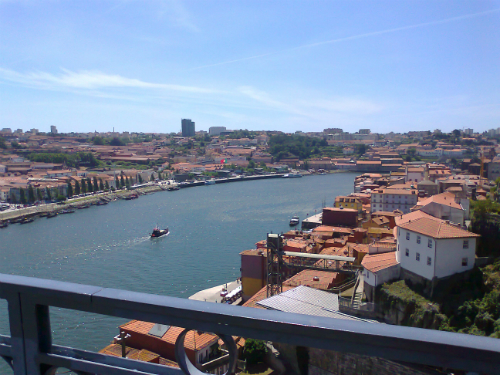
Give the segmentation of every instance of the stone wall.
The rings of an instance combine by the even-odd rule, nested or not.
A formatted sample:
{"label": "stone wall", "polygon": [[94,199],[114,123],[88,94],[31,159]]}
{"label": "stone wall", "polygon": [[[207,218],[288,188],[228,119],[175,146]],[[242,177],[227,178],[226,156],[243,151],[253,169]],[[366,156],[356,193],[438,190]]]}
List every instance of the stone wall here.
{"label": "stone wall", "polygon": [[385,359],[348,353],[343,353],[332,351],[313,348],[308,349],[309,353],[308,374],[300,372],[297,357],[297,347],[292,345],[274,343],[273,345],[279,350],[280,354],[287,363],[288,374],[295,375],[392,375],[396,374],[405,375],[432,375],[437,374],[437,372],[405,366],[401,364]]}
{"label": "stone wall", "polygon": [[392,375],[396,374],[403,375],[426,375],[435,373],[416,369],[391,361],[384,359],[353,354],[349,354],[319,349],[310,349],[310,353],[309,370],[308,375],[357,375],[361,374],[366,375]]}

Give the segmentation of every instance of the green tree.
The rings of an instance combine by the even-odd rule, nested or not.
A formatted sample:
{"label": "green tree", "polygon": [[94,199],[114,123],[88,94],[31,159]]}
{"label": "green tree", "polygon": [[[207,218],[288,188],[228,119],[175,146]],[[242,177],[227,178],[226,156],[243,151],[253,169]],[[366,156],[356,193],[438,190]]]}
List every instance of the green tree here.
{"label": "green tree", "polygon": [[246,359],[247,365],[253,365],[264,361],[265,356],[267,352],[267,347],[263,341],[250,338],[246,340],[245,345],[243,351],[243,357]]}
{"label": "green tree", "polygon": [[73,187],[71,183],[72,182],[68,182],[67,191],[67,195],[68,197],[72,197],[73,195]]}
{"label": "green tree", "polygon": [[120,183],[121,187],[124,187],[125,186],[125,182],[123,174],[122,174],[120,178]]}
{"label": "green tree", "polygon": [[20,201],[22,204],[26,204],[26,201],[25,192],[23,188],[20,188]]}
{"label": "green tree", "polygon": [[87,188],[88,192],[93,192],[93,188],[91,179],[89,178],[87,178]]}
{"label": "green tree", "polygon": [[99,181],[99,190],[103,191],[104,190],[104,186],[102,178],[100,178]]}
{"label": "green tree", "polygon": [[81,193],[80,184],[77,179],[75,182],[75,188],[74,190],[76,195],[79,195]]}
{"label": "green tree", "polygon": [[250,169],[254,169],[255,167],[255,162],[254,160],[250,160],[248,164],[248,168]]}
{"label": "green tree", "polygon": [[118,190],[120,187],[120,182],[118,177],[115,177],[115,185]]}
{"label": "green tree", "polygon": [[105,190],[108,191],[110,189],[108,181],[106,179],[105,184]]}
{"label": "green tree", "polygon": [[47,200],[50,201],[52,200],[50,188],[46,188],[46,190]]}
{"label": "green tree", "polygon": [[81,182],[81,190],[83,194],[86,194],[87,192],[87,184],[85,179],[82,179]]}
{"label": "green tree", "polygon": [[127,144],[120,139],[121,138],[115,137],[108,143],[112,146],[123,146]]}
{"label": "green tree", "polygon": [[92,141],[94,145],[104,145],[105,143],[105,142],[104,138],[99,136],[96,136],[92,138]]}
{"label": "green tree", "polygon": [[35,200],[35,198],[34,189],[32,185],[29,185],[28,190],[28,199],[29,203],[33,203]]}
{"label": "green tree", "polygon": [[0,148],[2,149],[6,149],[7,147],[6,142],[5,144],[5,139],[2,137],[0,137]]}
{"label": "green tree", "polygon": [[36,189],[37,199],[40,201],[44,200],[43,199],[42,193],[40,188],[38,188]]}
{"label": "green tree", "polygon": [[99,189],[98,188],[98,182],[96,177],[94,175],[93,180],[93,189],[96,193]]}
{"label": "green tree", "polygon": [[150,181],[154,181],[154,173],[151,173],[150,177]]}
{"label": "green tree", "polygon": [[141,185],[143,182],[143,180],[140,174],[138,174],[138,180]]}

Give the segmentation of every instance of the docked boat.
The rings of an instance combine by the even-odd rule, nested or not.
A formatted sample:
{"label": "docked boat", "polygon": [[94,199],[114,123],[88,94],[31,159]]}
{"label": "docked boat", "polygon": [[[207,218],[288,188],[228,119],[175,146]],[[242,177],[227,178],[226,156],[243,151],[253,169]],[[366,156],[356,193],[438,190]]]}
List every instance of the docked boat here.
{"label": "docked boat", "polygon": [[97,202],[96,205],[99,206],[103,205],[107,205],[109,202],[105,200],[101,200]]}
{"label": "docked boat", "polygon": [[72,209],[65,209],[60,211],[59,210],[59,214],[68,214],[73,213],[76,211]]}
{"label": "docked boat", "polygon": [[20,224],[25,224],[33,222],[35,220],[32,216],[31,218],[25,218],[20,221]]}
{"label": "docked boat", "polygon": [[211,180],[206,180],[205,183],[205,185],[214,185],[215,183],[215,179],[209,179]]}
{"label": "docked boat", "polygon": [[160,229],[157,225],[153,230],[152,235],[151,233],[151,238],[157,238],[163,236],[165,236],[169,234],[169,230],[168,227],[165,229]]}
{"label": "docked boat", "polygon": [[0,222],[0,228],[6,228],[8,225],[8,221],[3,221],[5,222]]}
{"label": "docked boat", "polygon": [[290,220],[289,225],[291,226],[295,226],[299,224],[300,220],[298,216],[293,216]]}
{"label": "docked boat", "polygon": [[289,176],[289,178],[300,178],[303,176],[299,173],[290,173]]}
{"label": "docked boat", "polygon": [[284,178],[288,178],[291,176],[289,174],[285,174],[281,177]]}
{"label": "docked boat", "polygon": [[58,213],[56,212],[51,212],[47,214],[46,217],[48,218],[52,218],[58,215]]}
{"label": "docked boat", "polygon": [[175,185],[176,186],[169,186],[167,189],[167,191],[173,191],[180,190],[179,186]]}
{"label": "docked boat", "polygon": [[90,207],[92,205],[88,204],[86,205],[79,206],[76,208],[81,209],[85,209]]}

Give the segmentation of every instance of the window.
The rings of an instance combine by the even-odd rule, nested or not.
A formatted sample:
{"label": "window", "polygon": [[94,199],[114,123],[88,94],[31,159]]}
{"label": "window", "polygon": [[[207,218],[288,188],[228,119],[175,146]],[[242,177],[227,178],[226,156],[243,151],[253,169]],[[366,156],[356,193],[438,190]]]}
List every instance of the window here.
{"label": "window", "polygon": [[431,266],[432,262],[431,258],[429,257],[427,257],[427,265],[430,266]]}
{"label": "window", "polygon": [[463,249],[468,249],[469,247],[469,242],[468,240],[464,240],[463,243]]}
{"label": "window", "polygon": [[430,238],[428,241],[428,247],[431,248],[432,248],[433,244],[432,245],[432,241]]}
{"label": "window", "polygon": [[408,258],[409,254],[409,250],[410,249],[406,248],[405,254]]}
{"label": "window", "polygon": [[462,266],[467,266],[468,264],[468,258],[462,258]]}
{"label": "window", "polygon": [[416,255],[416,260],[419,261],[420,261],[420,253],[417,252]]}
{"label": "window", "polygon": [[420,244],[421,242],[421,236],[417,236],[416,240],[417,244]]}
{"label": "window", "polygon": [[406,240],[410,240],[410,234],[408,231],[406,234]]}

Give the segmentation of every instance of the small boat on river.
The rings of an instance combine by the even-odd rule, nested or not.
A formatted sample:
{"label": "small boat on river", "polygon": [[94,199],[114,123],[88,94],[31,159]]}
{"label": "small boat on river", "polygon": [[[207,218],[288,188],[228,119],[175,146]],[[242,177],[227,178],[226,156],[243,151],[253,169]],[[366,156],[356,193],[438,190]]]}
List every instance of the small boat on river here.
{"label": "small boat on river", "polygon": [[20,221],[20,224],[25,224],[33,222],[35,220],[32,216],[31,218],[25,218]]}
{"label": "small boat on river", "polygon": [[68,214],[73,213],[76,211],[73,209],[65,209],[60,211],[59,210],[59,214]]}
{"label": "small boat on river", "polygon": [[153,230],[152,235],[151,233],[151,238],[158,238],[164,236],[169,235],[169,231],[168,227],[165,229],[160,229],[157,225]]}
{"label": "small boat on river", "polygon": [[58,215],[58,213],[56,212],[51,212],[47,214],[46,217],[48,218],[52,218]]}
{"label": "small boat on river", "polygon": [[291,226],[295,226],[299,224],[300,220],[298,216],[293,216],[290,220],[289,225]]}

